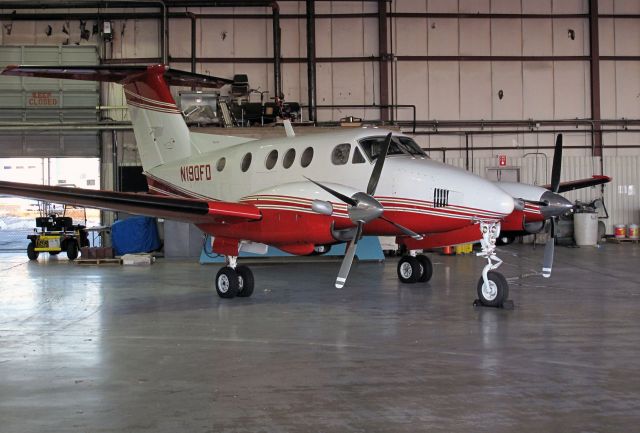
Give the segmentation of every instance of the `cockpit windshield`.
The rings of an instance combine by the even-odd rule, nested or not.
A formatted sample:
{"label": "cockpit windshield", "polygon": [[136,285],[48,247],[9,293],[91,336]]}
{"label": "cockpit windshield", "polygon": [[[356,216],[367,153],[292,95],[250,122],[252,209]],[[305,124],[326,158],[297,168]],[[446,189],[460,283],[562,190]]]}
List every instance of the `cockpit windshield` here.
{"label": "cockpit windshield", "polygon": [[[404,154],[421,157],[428,157],[420,147],[411,138],[402,136],[393,136],[389,149],[388,155],[397,155]],[[385,136],[379,136],[377,137],[370,137],[360,140],[360,145],[371,161],[376,160],[382,149],[386,138]]]}

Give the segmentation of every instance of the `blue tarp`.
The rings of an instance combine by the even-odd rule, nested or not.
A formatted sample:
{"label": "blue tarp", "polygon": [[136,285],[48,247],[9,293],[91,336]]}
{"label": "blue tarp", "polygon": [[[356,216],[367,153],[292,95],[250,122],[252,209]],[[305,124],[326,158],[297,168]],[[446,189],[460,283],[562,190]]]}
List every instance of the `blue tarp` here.
{"label": "blue tarp", "polygon": [[114,222],[111,228],[112,243],[115,250],[115,254],[119,256],[130,253],[139,253],[150,252],[158,249],[161,245],[157,229],[156,221],[154,218],[138,216],[140,217],[132,217],[127,219]]}

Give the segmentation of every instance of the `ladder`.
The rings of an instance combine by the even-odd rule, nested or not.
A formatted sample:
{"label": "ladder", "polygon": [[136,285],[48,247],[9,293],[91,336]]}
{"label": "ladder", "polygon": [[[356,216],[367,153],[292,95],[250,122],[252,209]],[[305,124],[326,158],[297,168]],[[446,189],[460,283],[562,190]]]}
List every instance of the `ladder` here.
{"label": "ladder", "polygon": [[222,117],[223,123],[225,127],[233,127],[233,123],[231,113],[229,109],[228,105],[226,101],[220,101],[219,104],[222,113]]}

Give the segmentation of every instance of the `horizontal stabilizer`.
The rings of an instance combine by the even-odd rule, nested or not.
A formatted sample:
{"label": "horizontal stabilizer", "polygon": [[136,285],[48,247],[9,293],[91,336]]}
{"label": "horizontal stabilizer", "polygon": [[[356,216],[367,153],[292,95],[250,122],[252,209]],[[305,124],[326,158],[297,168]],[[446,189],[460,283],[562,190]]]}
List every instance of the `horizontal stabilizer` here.
{"label": "horizontal stabilizer", "polygon": [[138,65],[105,65],[83,66],[46,66],[15,65],[6,67],[2,73],[4,75],[36,77],[111,82],[125,84],[148,72],[155,72],[162,73],[167,84],[177,86],[217,88],[233,83],[233,80],[172,69],[164,65],[152,65],[148,66]]}
{"label": "horizontal stabilizer", "polygon": [[55,186],[48,186],[0,181],[0,194],[43,200],[57,203],[116,211],[122,211],[134,214],[169,219],[194,223],[222,223],[226,224],[260,220],[261,216],[260,211],[253,205],[216,201],[212,201],[184,198],[168,197],[146,194],[117,192]]}

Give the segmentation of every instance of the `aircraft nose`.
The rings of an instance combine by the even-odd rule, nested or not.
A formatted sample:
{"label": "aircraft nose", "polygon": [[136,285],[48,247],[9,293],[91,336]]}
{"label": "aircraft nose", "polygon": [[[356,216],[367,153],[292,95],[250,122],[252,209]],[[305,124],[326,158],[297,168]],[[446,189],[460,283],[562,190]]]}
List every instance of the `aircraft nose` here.
{"label": "aircraft nose", "polygon": [[513,197],[509,194],[505,192],[501,189],[492,184],[496,190],[496,202],[494,211],[506,215],[510,214],[515,210],[516,204]]}

